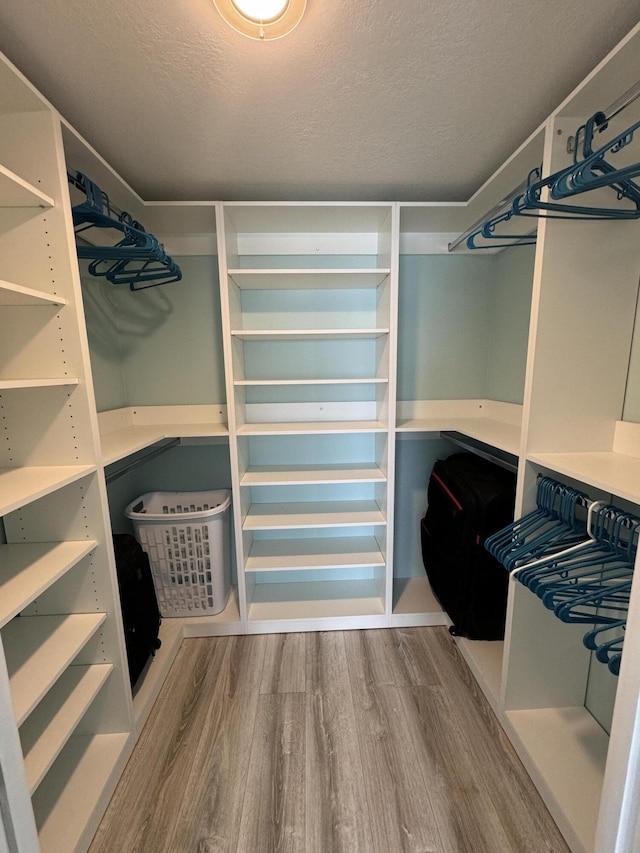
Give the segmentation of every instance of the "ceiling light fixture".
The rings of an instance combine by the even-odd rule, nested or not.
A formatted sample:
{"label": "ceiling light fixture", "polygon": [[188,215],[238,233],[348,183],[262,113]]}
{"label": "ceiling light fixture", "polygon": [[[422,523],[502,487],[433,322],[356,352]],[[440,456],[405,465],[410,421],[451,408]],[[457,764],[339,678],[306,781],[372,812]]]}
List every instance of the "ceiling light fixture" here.
{"label": "ceiling light fixture", "polygon": [[223,19],[236,31],[248,37],[262,41],[277,39],[286,35],[294,29],[300,21],[306,6],[306,0],[213,0]]}

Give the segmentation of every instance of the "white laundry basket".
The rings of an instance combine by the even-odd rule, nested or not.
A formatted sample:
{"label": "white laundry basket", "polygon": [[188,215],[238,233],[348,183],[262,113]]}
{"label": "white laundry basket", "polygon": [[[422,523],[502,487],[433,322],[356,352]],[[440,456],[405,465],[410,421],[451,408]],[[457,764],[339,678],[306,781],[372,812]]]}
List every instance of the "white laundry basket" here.
{"label": "white laundry basket", "polygon": [[136,537],[149,557],[160,612],[163,617],[179,617],[217,614],[222,611],[226,605],[230,589],[229,514],[231,497],[229,489],[203,492],[154,492],[144,494],[127,506],[125,513],[133,523]]}

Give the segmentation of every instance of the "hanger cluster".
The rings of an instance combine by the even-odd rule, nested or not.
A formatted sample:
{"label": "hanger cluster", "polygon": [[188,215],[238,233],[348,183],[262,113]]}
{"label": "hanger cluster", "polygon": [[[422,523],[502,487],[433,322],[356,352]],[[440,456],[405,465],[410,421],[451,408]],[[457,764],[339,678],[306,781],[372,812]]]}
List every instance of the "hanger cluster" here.
{"label": "hanger cluster", "polygon": [[[81,172],[68,173],[69,183],[85,195],[86,200],[72,208],[72,212],[78,257],[90,260],[89,271],[91,275],[105,278],[114,285],[128,284],[131,291],[135,291],[181,280],[182,274],[179,266],[166,253],[162,244],[128,213],[117,208],[111,203],[106,193]],[[91,231],[95,236],[91,240]]]}
{"label": "hanger cluster", "polygon": [[[535,228],[527,233],[512,233],[503,226],[517,217],[605,220],[634,219],[640,218],[640,187],[633,179],[640,176],[640,162],[617,166],[611,162],[611,155],[617,155],[631,143],[640,126],[640,122],[635,123],[600,146],[596,146],[596,135],[608,129],[610,117],[599,111],[579,127],[574,137],[573,160],[571,165],[546,177],[542,178],[542,166],[531,171],[527,179],[525,189],[508,200],[508,207],[497,215],[488,218],[468,236],[466,244],[469,249],[501,248],[512,245],[530,245],[535,243]],[[616,201],[604,205],[584,203],[583,194],[605,188],[615,191]]]}
{"label": "hanger cluster", "polygon": [[508,569],[515,578],[538,596],[546,607],[564,622],[592,625],[583,638],[584,646],[595,652],[597,660],[607,664],[612,674],[619,675],[633,573],[640,529],[640,519],[612,505],[591,501],[585,494],[544,476],[538,484],[536,509],[487,539],[484,547]]}

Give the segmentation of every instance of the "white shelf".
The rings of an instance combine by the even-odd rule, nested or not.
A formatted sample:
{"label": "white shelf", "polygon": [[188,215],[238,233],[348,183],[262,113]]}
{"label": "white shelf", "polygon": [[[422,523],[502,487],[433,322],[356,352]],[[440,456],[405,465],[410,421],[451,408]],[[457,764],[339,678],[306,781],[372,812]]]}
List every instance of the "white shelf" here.
{"label": "white shelf", "polygon": [[563,475],[635,503],[640,503],[640,458],[613,452],[579,452],[577,453],[559,453],[527,454],[528,460]]}
{"label": "white shelf", "polygon": [[518,738],[520,756],[535,782],[548,791],[551,799],[546,799],[547,806],[563,831],[567,830],[573,834],[584,850],[593,851],[609,737],[584,707],[565,707],[507,711],[506,718]]}
{"label": "white shelf", "polygon": [[35,791],[74,731],[113,669],[111,663],[87,666],[72,666],[68,667],[20,729],[20,737],[24,756],[27,779],[31,795]]}
{"label": "white shelf", "polygon": [[0,468],[0,515],[4,515],[32,501],[36,500],[84,477],[96,470],[94,465],[77,465],[75,466],[48,466],[16,468]]}
{"label": "white shelf", "polygon": [[52,208],[55,204],[53,199],[5,167],[0,164],[0,196],[2,207],[41,208]]}
{"label": "white shelf", "polygon": [[263,330],[232,330],[231,335],[241,340],[250,341],[277,341],[363,339],[376,339],[389,334],[389,328],[368,329],[364,327],[354,329],[299,329],[291,330],[285,329]]}
{"label": "white shelf", "polygon": [[349,289],[378,288],[390,274],[390,268],[380,269],[229,269],[228,275],[240,289]]}
{"label": "white shelf", "polygon": [[35,388],[43,387],[70,386],[77,385],[80,381],[76,378],[64,377],[59,378],[19,379],[4,379],[0,378],[0,391],[5,390]]}
{"label": "white shelf", "polygon": [[475,418],[444,418],[402,419],[398,421],[396,429],[397,433],[457,431],[467,436],[517,456],[520,451],[520,427],[513,424],[481,417]]}
{"label": "white shelf", "polygon": [[493,709],[497,712],[499,708],[499,699],[501,694],[502,668],[504,653],[504,641],[492,641],[472,640],[461,637],[456,637],[456,642],[480,686],[492,705]]}
{"label": "white shelf", "polygon": [[186,424],[136,425],[101,434],[102,460],[104,466],[109,465],[167,438],[201,438],[213,437],[228,438],[228,430],[225,424],[217,423],[206,423]]}
{"label": "white shelf", "polygon": [[379,467],[365,463],[359,464],[334,465],[255,466],[248,469],[240,478],[240,486],[292,485],[346,483],[377,482],[386,482],[386,477]]}
{"label": "white shelf", "polygon": [[21,306],[40,305],[61,306],[66,304],[66,300],[61,297],[48,294],[44,292],[6,281],[0,279],[0,306]]}
{"label": "white shelf", "polygon": [[14,711],[17,723],[21,725],[62,673],[106,619],[105,613],[52,616],[26,616],[14,618],[3,630],[2,634],[9,675]]}
{"label": "white shelf", "polygon": [[136,731],[136,736],[140,733],[159,694],[168,673],[181,645],[184,634],[184,620],[179,618],[164,618],[161,622],[159,633],[160,647],[153,656],[134,687],[133,708]]}
{"label": "white shelf", "polygon": [[352,581],[300,582],[285,584],[255,584],[253,591],[253,596],[249,607],[248,616],[250,622],[280,620],[301,620],[384,615],[384,604],[380,582],[373,580]]}
{"label": "white shelf", "polygon": [[122,771],[129,752],[130,735],[122,733],[74,736],[68,742],[59,757],[34,795],[33,802],[42,853],[72,853],[87,849],[100,817],[109,800],[118,777]]}
{"label": "white shelf", "polygon": [[420,577],[394,578],[394,596],[393,613],[399,615],[430,613],[442,613],[442,607],[436,598],[426,576]]}
{"label": "white shelf", "polygon": [[0,628],[7,623],[46,589],[95,548],[97,543],[92,540],[46,543],[27,543],[0,545]]}
{"label": "white shelf", "polygon": [[387,432],[387,424],[380,421],[314,421],[312,422],[270,422],[246,424],[237,428],[237,434],[246,436],[277,435],[331,434],[336,433],[345,434],[359,432]]}
{"label": "white shelf", "polygon": [[365,526],[386,524],[386,518],[375,501],[325,501],[327,502],[289,503],[255,503],[250,506],[243,523],[243,530],[267,530]]}
{"label": "white shelf", "polygon": [[235,386],[316,386],[349,385],[382,384],[388,384],[388,378],[382,377],[365,377],[361,378],[324,378],[320,379],[314,378],[288,379],[247,379],[234,381]]}
{"label": "white shelf", "polygon": [[335,569],[378,566],[384,568],[385,560],[375,537],[338,537],[336,538],[302,539],[284,539],[254,540],[245,567],[246,572],[329,569]]}

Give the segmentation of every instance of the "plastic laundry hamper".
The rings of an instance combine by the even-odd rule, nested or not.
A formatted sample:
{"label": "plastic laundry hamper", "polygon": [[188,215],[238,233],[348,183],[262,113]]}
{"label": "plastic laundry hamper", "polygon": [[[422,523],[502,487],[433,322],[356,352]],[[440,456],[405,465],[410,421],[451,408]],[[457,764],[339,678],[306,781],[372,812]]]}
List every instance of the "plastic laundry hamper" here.
{"label": "plastic laundry hamper", "polygon": [[133,523],[136,537],[149,557],[160,612],[163,617],[179,617],[217,614],[222,611],[226,605],[230,589],[229,512],[231,497],[229,489],[203,492],[155,492],[144,494],[127,506],[125,513]]}

